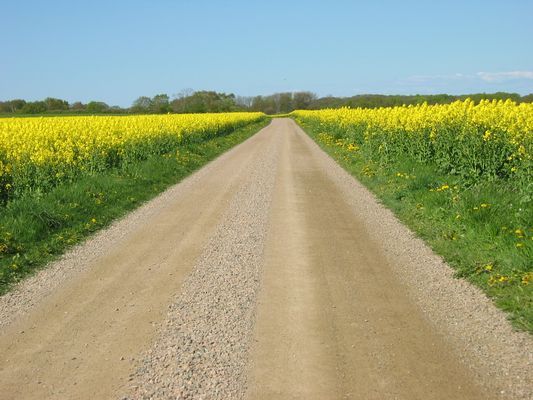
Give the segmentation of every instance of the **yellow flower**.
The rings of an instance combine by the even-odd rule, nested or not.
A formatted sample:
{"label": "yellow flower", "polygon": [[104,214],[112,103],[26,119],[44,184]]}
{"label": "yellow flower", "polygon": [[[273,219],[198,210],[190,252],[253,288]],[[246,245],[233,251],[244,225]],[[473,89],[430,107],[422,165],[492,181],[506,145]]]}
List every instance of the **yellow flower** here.
{"label": "yellow flower", "polygon": [[356,145],[351,143],[349,144],[348,145],[347,150],[351,152],[359,150],[359,147]]}
{"label": "yellow flower", "polygon": [[[517,104],[511,101],[483,101],[477,104],[468,99],[449,104],[431,105],[426,104],[372,109],[358,108],[349,108],[314,110],[298,110],[292,113],[297,120],[324,131],[340,133],[350,132],[349,140],[353,139],[352,134],[359,140],[361,149],[366,148],[377,156],[383,153],[389,156],[401,153],[408,149],[417,160],[430,163],[438,162],[452,163],[457,174],[475,182],[493,175],[498,171],[506,170],[510,173],[527,170],[533,157],[533,103]],[[436,188],[428,188],[431,192],[447,190],[441,186]],[[497,139],[499,146],[486,146]],[[510,179],[528,179],[524,176],[514,176]],[[349,135],[342,136],[347,140]],[[475,165],[481,168],[471,168]]]}
{"label": "yellow flower", "polygon": [[122,162],[134,162],[145,159],[150,156],[170,154],[183,145],[185,139],[189,138],[198,139],[204,136],[209,137],[224,133],[264,118],[262,113],[239,113],[112,116],[78,116],[27,118],[0,118],[0,198],[11,190],[20,186],[47,189],[54,184],[88,171],[100,171],[114,167]]}

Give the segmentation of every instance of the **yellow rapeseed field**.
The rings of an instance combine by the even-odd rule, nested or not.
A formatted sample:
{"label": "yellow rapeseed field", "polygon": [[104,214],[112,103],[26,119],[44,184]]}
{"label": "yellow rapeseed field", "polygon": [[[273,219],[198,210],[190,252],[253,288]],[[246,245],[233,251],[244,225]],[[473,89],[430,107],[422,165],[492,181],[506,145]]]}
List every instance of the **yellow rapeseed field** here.
{"label": "yellow rapeseed field", "polygon": [[321,133],[320,137],[348,147],[354,152],[365,151],[367,156],[376,160],[385,161],[404,156],[423,162],[435,163],[442,171],[459,175],[466,181],[490,180],[495,178],[514,179],[522,192],[530,190],[533,179],[533,104],[527,103],[517,104],[511,101],[483,101],[476,105],[470,100],[444,105],[421,105],[374,109],[348,108],[311,111],[295,111],[292,116],[305,124],[310,124]]}
{"label": "yellow rapeseed field", "polygon": [[62,181],[68,181],[83,173],[94,173],[125,164],[145,159],[151,155],[168,153],[174,151],[185,142],[197,141],[228,132],[265,117],[263,113],[222,113],[215,114],[144,115],[140,116],[93,116],[18,118],[8,118],[0,119],[0,199],[6,199],[27,191],[44,190]]}

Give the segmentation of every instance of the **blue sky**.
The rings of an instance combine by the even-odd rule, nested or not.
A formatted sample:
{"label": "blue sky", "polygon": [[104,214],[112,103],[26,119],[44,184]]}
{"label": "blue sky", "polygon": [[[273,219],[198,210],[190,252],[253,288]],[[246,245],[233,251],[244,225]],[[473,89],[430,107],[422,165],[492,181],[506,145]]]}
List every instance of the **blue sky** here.
{"label": "blue sky", "polygon": [[35,100],[50,96],[75,101],[101,100],[111,105],[129,106],[137,96],[164,93],[172,95],[186,88],[216,90],[245,95],[268,94],[279,91],[309,90],[321,95],[345,96],[362,93],[404,94],[445,92],[455,94],[478,92],[511,91],[525,94],[533,91],[533,1],[407,1],[291,1],[171,0],[119,1],[16,1],[0,0],[0,33],[3,40],[0,55],[0,99],[21,98]]}

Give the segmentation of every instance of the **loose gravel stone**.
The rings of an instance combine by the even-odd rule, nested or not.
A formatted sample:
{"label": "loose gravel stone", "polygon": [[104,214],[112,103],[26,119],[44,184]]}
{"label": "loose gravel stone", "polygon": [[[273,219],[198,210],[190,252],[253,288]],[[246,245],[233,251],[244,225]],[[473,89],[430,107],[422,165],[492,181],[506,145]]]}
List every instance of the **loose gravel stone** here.
{"label": "loose gravel stone", "polygon": [[109,253],[112,249],[120,245],[139,227],[150,223],[156,215],[162,212],[175,202],[189,195],[196,185],[219,168],[227,159],[232,157],[232,152],[227,152],[212,162],[188,177],[178,184],[171,187],[156,197],[125,216],[112,223],[109,227],[97,232],[86,240],[70,249],[56,261],[51,263],[31,276],[18,283],[7,293],[0,297],[0,329],[6,327],[32,310],[60,286],[74,279],[81,273],[92,267],[95,261]]}
{"label": "loose gravel stone", "polygon": [[257,294],[261,279],[262,256],[272,191],[276,171],[278,142],[274,142],[265,151],[262,158],[254,163],[254,169],[249,172],[249,178],[233,198],[223,221],[208,243],[192,272],[183,285],[181,293],[170,307],[165,323],[154,346],[144,357],[133,379],[134,390],[126,398],[133,399],[241,399],[246,391],[246,369],[255,316]]}

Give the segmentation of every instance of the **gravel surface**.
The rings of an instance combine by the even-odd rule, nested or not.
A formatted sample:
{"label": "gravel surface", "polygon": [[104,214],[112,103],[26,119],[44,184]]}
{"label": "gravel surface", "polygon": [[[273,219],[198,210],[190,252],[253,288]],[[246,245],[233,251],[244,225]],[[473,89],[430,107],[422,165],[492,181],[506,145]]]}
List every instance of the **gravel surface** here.
{"label": "gravel surface", "polygon": [[[245,397],[250,348],[254,337],[257,296],[262,283],[263,252],[271,221],[270,210],[283,144],[282,139],[287,132],[297,129],[291,120],[275,120],[271,127],[241,146],[225,154],[185,180],[65,254],[61,259],[22,282],[10,292],[0,298],[0,334],[18,326],[15,321],[26,315],[35,317],[37,306],[91,269],[95,262],[121,247],[135,232],[156,235],[154,221],[166,217],[164,211],[182,204],[210,181],[236,178],[218,202],[223,211],[218,216],[210,237],[201,229],[193,237],[203,236],[193,266],[166,311],[161,312],[163,320],[153,342],[144,337],[142,349],[150,348],[140,356],[133,351],[114,361],[125,364],[134,359],[134,367],[124,373],[124,382],[132,370],[128,384],[119,390],[116,397],[126,399],[239,399]],[[454,278],[454,271],[406,228],[365,188],[355,180],[305,136],[304,140],[313,150],[313,160],[342,193],[338,198],[349,204],[368,237],[379,246],[380,252],[390,264],[399,283],[394,290],[407,292],[434,330],[480,382],[505,399],[533,399],[533,344],[530,334],[514,331],[506,317],[480,290],[463,280]],[[6,349],[20,348],[19,356],[32,360],[13,375],[34,377],[35,359],[32,352],[43,359],[43,370],[50,371],[65,369],[62,358],[42,357],[47,345],[63,354],[67,345],[87,351],[77,336],[69,343],[65,343],[62,334],[52,335],[73,325],[67,317],[50,328],[50,340],[46,341],[40,325],[16,333],[38,344],[32,351],[18,338],[5,337]],[[112,325],[113,312],[101,311],[105,319],[111,321],[107,329],[116,333],[123,329]],[[0,373],[18,371],[0,356]],[[70,367],[52,378],[60,388]],[[34,383],[33,398],[39,398],[40,382]],[[164,232],[176,220],[172,219],[158,228]],[[84,377],[75,370],[71,374],[83,384]],[[87,315],[81,307],[77,316],[85,321]],[[86,297],[87,307],[99,300]],[[295,202],[290,205],[298,212],[302,204]],[[225,165],[232,165],[222,175],[217,175]],[[116,346],[118,341],[112,338],[107,345]],[[72,361],[81,363],[83,357],[75,356]],[[110,366],[106,374],[118,375]],[[197,203],[185,210],[199,210]],[[193,216],[191,225],[198,226],[198,220]],[[124,325],[124,332],[137,328]],[[0,380],[0,388],[10,386]],[[112,301],[114,292],[107,294]],[[339,338],[331,338],[337,345]],[[335,291],[337,287],[323,289]]]}
{"label": "gravel surface", "polygon": [[198,183],[215,171],[232,156],[232,152],[227,152],[201,169],[191,175],[178,184],[173,186],[132,212],[114,222],[108,227],[96,233],[83,242],[70,249],[56,261],[51,263],[16,285],[7,293],[0,297],[0,330],[28,313],[52,293],[58,287],[73,279],[80,273],[91,267],[96,260],[107,254],[114,248],[121,245],[124,239],[141,227],[150,222],[155,216],[180,199],[189,195]]}
{"label": "gravel surface", "polygon": [[306,139],[311,147],[315,147],[323,169],[344,193],[345,198],[357,213],[366,229],[366,234],[378,244],[391,265],[395,267],[394,271],[399,281],[405,285],[411,297],[423,311],[427,319],[446,340],[450,341],[461,361],[483,382],[495,393],[506,399],[533,399],[533,339],[528,333],[515,331],[507,319],[505,313],[498,309],[482,291],[463,279],[454,278],[454,270],[398,220],[390,210],[384,207],[374,195],[342,168],[306,135]]}
{"label": "gravel surface", "polygon": [[143,359],[137,371],[131,378],[131,392],[125,399],[241,399],[246,391],[246,371],[248,352],[253,331],[257,294],[260,284],[263,248],[276,169],[279,142],[274,141],[255,162],[248,179],[231,201],[224,219],[204,250],[188,279],[184,283],[181,292],[169,309],[166,321],[159,333],[159,338]]}

